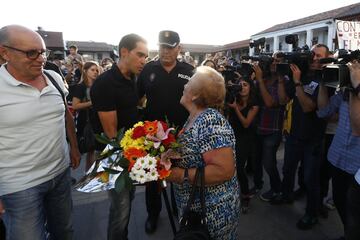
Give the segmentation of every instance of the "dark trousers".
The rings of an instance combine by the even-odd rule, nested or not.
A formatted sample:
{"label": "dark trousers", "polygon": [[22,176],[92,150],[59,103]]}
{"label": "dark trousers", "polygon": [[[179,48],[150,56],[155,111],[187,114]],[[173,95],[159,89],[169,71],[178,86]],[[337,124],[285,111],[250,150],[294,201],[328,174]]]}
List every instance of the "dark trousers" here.
{"label": "dark trousers", "polygon": [[347,193],[349,189],[351,183],[352,183],[354,176],[332,165],[331,166],[332,183],[333,189],[333,198],[335,206],[340,216],[342,222],[344,226],[345,230],[347,226],[347,216],[346,212],[347,206]]}
{"label": "dark trousers", "polygon": [[266,172],[269,176],[271,189],[273,192],[278,193],[281,191],[281,181],[277,165],[276,153],[280,144],[281,140],[281,131],[272,134],[266,135],[257,135],[258,140],[257,149],[257,157],[260,158],[259,162],[262,162]]}
{"label": "dark trousers", "polygon": [[146,206],[148,214],[148,217],[155,221],[157,220],[159,215],[162,208],[161,195],[161,189],[158,183],[159,182],[154,181],[146,184],[145,199],[146,197]]}
{"label": "dark trousers", "polygon": [[360,238],[360,184],[356,182],[357,181],[353,178],[352,182],[349,188],[347,198],[347,227],[345,233],[346,239],[349,240],[359,240]]}
{"label": "dark trousers", "polygon": [[327,158],[327,154],[330,146],[332,142],[334,135],[332,134],[325,134],[322,144],[321,156],[320,177],[320,197],[321,203],[322,205],[322,201],[328,194],[329,185],[329,181],[331,178],[331,172],[330,174],[331,165]]}
{"label": "dark trousers", "polygon": [[5,226],[1,218],[0,219],[0,240],[5,240],[6,238],[5,239],[6,234],[5,236],[6,231]]}
{"label": "dark trousers", "polygon": [[320,197],[320,141],[317,139],[310,139],[305,141],[297,139],[290,135],[286,138],[285,149],[283,172],[284,176],[282,184],[282,192],[284,197],[291,198],[293,194],[296,170],[301,159],[303,160],[303,166],[304,180],[306,191],[307,197],[306,210],[306,214],[312,216],[316,217],[319,209]]}
{"label": "dark trousers", "polygon": [[252,167],[254,174],[254,183],[256,188],[262,188],[262,167],[261,162],[259,163],[257,162],[256,153],[256,139],[255,135],[249,136],[238,135],[236,138],[236,154],[237,170],[237,174],[238,180],[240,184],[241,194],[245,195],[249,194],[249,187],[248,178],[245,169],[245,165],[250,158]]}

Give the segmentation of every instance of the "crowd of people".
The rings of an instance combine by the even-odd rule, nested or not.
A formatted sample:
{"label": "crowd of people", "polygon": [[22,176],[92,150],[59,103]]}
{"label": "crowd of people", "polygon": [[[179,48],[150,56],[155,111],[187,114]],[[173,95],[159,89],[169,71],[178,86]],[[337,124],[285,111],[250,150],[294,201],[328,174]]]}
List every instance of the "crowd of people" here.
{"label": "crowd of people", "polygon": [[[119,45],[119,60],[104,59],[100,64],[94,61],[84,61],[76,46],[71,46],[69,55],[64,62],[47,60],[48,52],[41,36],[35,32],[22,26],[12,25],[0,28],[0,55],[2,60],[0,74],[0,216],[4,219],[7,239],[45,239],[48,233],[52,239],[73,239],[70,167],[77,168],[82,154],[86,154],[85,171],[89,169],[97,155],[105,146],[95,141],[94,134],[104,133],[109,139],[115,138],[120,128],[130,129],[138,120],[165,120],[182,129],[179,134],[182,159],[175,163],[170,176],[173,211],[180,219],[187,204],[198,167],[204,167],[205,183],[206,222],[212,239],[237,239],[239,214],[248,214],[251,200],[257,193],[263,201],[275,205],[292,203],[302,191],[306,196],[306,210],[295,226],[302,230],[312,229],[320,216],[327,216],[324,201],[328,194],[329,182],[331,177],[333,200],[344,228],[344,239],[360,239],[360,113],[360,62],[349,62],[351,82],[347,88],[330,88],[311,74],[325,67],[319,61],[332,55],[327,45],[317,44],[311,47],[312,60],[308,70],[289,63],[290,73],[282,74],[277,71],[278,64],[286,62],[281,52],[274,52],[268,65],[255,61],[245,63],[251,66],[247,73],[229,66],[231,61],[221,54],[210,55],[198,66],[188,53],[180,58],[181,46],[179,33],[167,30],[159,32],[159,55],[150,61],[146,40],[137,34],[128,34],[121,39]],[[110,203],[108,227],[108,239],[128,239],[128,227],[134,190],[125,189],[121,192],[108,191]],[[149,235],[155,231],[162,206],[158,182],[146,183],[146,207],[148,216],[145,222],[145,230]],[[277,151],[284,139],[284,162],[281,178],[277,165]],[[270,189],[264,189],[263,168],[270,178]],[[192,207],[193,211],[201,211],[200,199],[196,199]],[[247,168],[253,172],[253,183],[249,183]],[[296,172],[298,175],[299,189],[295,191]]]}

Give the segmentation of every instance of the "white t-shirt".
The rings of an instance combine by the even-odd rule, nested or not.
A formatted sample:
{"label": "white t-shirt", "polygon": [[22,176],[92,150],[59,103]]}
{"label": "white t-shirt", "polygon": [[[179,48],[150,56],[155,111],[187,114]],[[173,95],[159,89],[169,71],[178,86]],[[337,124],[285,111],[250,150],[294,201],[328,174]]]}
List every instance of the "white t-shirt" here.
{"label": "white t-shirt", "polygon": [[[16,192],[30,188],[45,182],[55,177],[63,172],[69,165],[69,152],[66,140],[64,111],[65,109],[60,93],[45,76],[47,85],[41,92],[37,89],[27,84],[18,81],[9,74],[4,64],[0,69],[0,196],[3,195]],[[52,75],[67,96],[68,93],[60,76],[53,71],[47,71]]]}

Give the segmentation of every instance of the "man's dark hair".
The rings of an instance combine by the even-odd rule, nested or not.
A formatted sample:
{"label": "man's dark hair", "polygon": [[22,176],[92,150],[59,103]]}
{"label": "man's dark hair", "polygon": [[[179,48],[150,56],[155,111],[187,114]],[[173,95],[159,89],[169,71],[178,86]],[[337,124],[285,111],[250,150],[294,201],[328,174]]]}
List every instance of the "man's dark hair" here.
{"label": "man's dark hair", "polygon": [[9,40],[10,42],[9,36],[8,27],[4,26],[6,27],[2,27],[0,30],[0,44],[3,45],[9,45]]}
{"label": "man's dark hair", "polygon": [[147,43],[145,39],[140,36],[136,34],[130,34],[126,35],[120,40],[118,48],[119,48],[119,55],[121,59],[121,50],[122,48],[126,48],[129,52],[130,51],[137,47],[136,46],[137,42],[142,42],[146,44]]}
{"label": "man's dark hair", "polygon": [[315,44],[312,48],[312,50],[316,48],[321,48],[322,47],[326,49],[326,52],[327,56],[331,54],[331,53],[328,46],[324,44],[318,43],[319,44]]}
{"label": "man's dark hair", "polygon": [[70,48],[69,49],[79,50],[77,49],[79,48],[75,45],[72,45],[68,47]]}

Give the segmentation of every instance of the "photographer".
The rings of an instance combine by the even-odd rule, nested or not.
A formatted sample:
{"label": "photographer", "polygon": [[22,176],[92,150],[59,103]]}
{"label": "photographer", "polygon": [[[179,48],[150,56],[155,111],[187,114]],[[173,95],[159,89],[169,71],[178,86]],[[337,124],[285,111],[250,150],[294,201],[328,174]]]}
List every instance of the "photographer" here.
{"label": "photographer", "polygon": [[231,103],[227,103],[230,108],[229,117],[229,121],[234,131],[236,142],[236,158],[237,176],[240,184],[241,194],[241,210],[243,213],[247,213],[250,199],[252,195],[249,189],[248,179],[245,170],[245,165],[248,159],[251,159],[253,165],[256,155],[255,141],[256,137],[256,129],[253,123],[259,109],[256,99],[255,87],[250,79],[240,79],[238,82],[242,89],[237,94],[235,100]]}
{"label": "photographer", "polygon": [[344,89],[329,99],[327,93],[327,89],[322,82],[320,86],[319,96],[318,101],[319,109],[317,113],[319,117],[325,118],[331,116],[338,111],[339,115],[339,121],[334,138],[328,152],[328,159],[331,164],[332,183],[333,189],[333,197],[335,205],[344,226],[344,230],[347,231],[347,212],[348,190],[353,181],[355,173],[357,172],[360,167],[360,161],[359,157],[360,151],[360,137],[352,134],[350,115],[349,101],[350,93]]}
{"label": "photographer", "polygon": [[263,72],[259,65],[255,64],[253,68],[256,76],[255,79],[256,80],[262,101],[260,103],[259,120],[257,128],[257,156],[258,160],[257,163],[263,163],[265,169],[269,176],[271,189],[268,191],[260,195],[260,199],[264,201],[270,201],[275,198],[280,196],[281,186],[281,181],[277,165],[276,153],[280,144],[282,136],[282,130],[284,110],[284,105],[281,105],[279,101],[278,88],[278,81],[284,81],[284,76],[276,75],[276,64],[281,63],[283,60],[279,52],[273,54],[273,58],[272,63],[265,67],[269,68],[270,74],[265,74],[268,76],[264,76]]}
{"label": "photographer", "polygon": [[[347,226],[345,230],[345,236],[347,240],[355,240],[360,239],[360,169],[358,169],[355,175],[355,178],[352,178],[347,195]],[[347,64],[350,70],[351,83],[354,90],[354,93],[350,95],[350,119],[352,130],[352,134],[356,136],[360,136],[360,95],[359,91],[360,87],[360,64],[357,62]]]}
{"label": "photographer", "polygon": [[[291,99],[293,100],[292,104],[290,128],[286,138],[283,170],[284,176],[282,184],[282,197],[272,203],[291,203],[293,200],[293,192],[296,169],[300,160],[303,160],[304,172],[304,181],[306,189],[307,198],[305,215],[297,222],[297,227],[302,230],[311,229],[318,221],[317,217],[320,203],[320,144],[324,129],[324,122],[316,116],[316,101],[318,93],[318,83],[303,74],[307,69],[300,70],[298,66],[294,64],[290,64],[290,68],[292,72],[293,85],[286,91],[284,81],[279,81],[279,102],[287,102]],[[323,47],[315,45],[312,50],[314,52],[320,51],[324,52]],[[318,56],[315,52],[313,59],[316,63]],[[326,50],[322,57],[326,57]]]}

